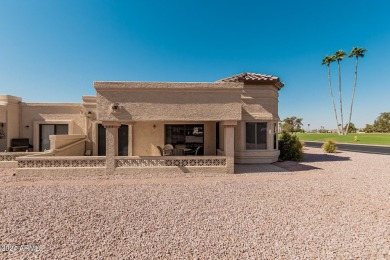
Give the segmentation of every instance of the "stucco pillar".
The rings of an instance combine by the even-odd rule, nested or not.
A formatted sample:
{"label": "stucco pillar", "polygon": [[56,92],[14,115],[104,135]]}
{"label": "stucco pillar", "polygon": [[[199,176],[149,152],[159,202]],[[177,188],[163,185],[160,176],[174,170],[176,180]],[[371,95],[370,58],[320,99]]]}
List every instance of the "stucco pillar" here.
{"label": "stucco pillar", "polygon": [[107,175],[112,174],[114,174],[115,170],[115,156],[117,156],[118,152],[118,129],[120,126],[120,124],[112,123],[107,123],[103,122],[103,126],[105,127],[106,131],[106,173]]}
{"label": "stucco pillar", "polygon": [[235,150],[234,141],[234,128],[237,124],[237,122],[235,121],[224,121],[223,120],[222,125],[224,128],[224,152],[226,157],[228,157],[227,163],[228,173],[234,173],[234,152],[235,154],[234,148]]}
{"label": "stucco pillar", "polygon": [[128,127],[128,156],[133,156],[133,125],[129,124]]}

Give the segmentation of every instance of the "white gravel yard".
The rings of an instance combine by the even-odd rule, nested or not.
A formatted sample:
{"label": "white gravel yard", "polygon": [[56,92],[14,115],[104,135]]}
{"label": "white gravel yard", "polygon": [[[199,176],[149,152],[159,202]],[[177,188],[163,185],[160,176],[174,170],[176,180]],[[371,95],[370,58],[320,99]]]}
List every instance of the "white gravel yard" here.
{"label": "white gravel yard", "polygon": [[190,174],[163,176],[158,175],[138,176],[93,176],[80,178],[50,177],[23,178],[12,175],[12,170],[0,170],[0,251],[0,259],[23,258],[60,259],[64,258],[119,259],[170,259],[174,258],[187,259],[316,259],[390,259],[390,156],[347,152],[341,152],[334,155],[326,155],[319,149],[305,148],[305,161],[301,163],[286,162],[268,166],[237,166],[238,175],[207,174],[195,175]]}

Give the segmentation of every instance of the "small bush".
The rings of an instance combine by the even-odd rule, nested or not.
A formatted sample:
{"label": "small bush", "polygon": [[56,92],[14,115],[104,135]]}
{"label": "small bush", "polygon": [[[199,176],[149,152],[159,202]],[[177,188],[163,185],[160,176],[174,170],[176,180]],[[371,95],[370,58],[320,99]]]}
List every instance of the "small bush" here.
{"label": "small bush", "polygon": [[335,142],[331,140],[329,140],[323,144],[322,147],[323,150],[328,153],[335,153],[337,151],[337,147]]}
{"label": "small bush", "polygon": [[299,139],[296,135],[292,135],[286,132],[282,132],[282,135],[280,140],[279,141],[279,146],[280,154],[279,158],[284,161],[286,160],[297,161],[301,161],[303,158],[303,146]]}

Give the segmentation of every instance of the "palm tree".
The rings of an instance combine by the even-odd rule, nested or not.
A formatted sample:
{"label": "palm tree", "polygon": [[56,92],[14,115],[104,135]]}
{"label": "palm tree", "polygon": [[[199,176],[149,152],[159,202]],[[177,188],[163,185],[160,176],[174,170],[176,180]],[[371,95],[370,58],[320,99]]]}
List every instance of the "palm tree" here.
{"label": "palm tree", "polygon": [[328,69],[328,80],[329,84],[330,94],[331,97],[334,110],[335,118],[336,118],[337,128],[338,134],[340,134],[340,132],[338,118],[335,104],[334,99],[331,82],[330,64],[336,60],[335,56],[325,56],[322,61],[322,65],[326,65]]}
{"label": "palm tree", "polygon": [[340,103],[340,107],[341,125],[341,133],[344,134],[343,126],[344,128],[343,119],[342,101],[341,83],[341,76],[340,63],[346,55],[346,53],[342,50],[340,50],[336,52],[334,56],[338,63],[338,67],[339,81],[339,91]]}
{"label": "palm tree", "polygon": [[355,69],[354,82],[354,87],[353,87],[351,103],[350,108],[349,119],[348,124],[346,130],[346,134],[348,134],[349,129],[351,122],[353,106],[355,92],[357,79],[358,63],[359,56],[361,58],[365,57],[364,56],[364,53],[368,51],[367,50],[362,48],[356,47],[354,47],[348,56],[349,58],[354,57],[356,57]]}

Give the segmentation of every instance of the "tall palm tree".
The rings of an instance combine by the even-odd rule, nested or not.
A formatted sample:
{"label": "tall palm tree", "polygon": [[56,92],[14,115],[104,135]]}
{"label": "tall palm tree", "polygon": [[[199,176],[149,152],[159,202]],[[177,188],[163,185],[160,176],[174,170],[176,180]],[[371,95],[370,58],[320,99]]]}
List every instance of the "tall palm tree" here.
{"label": "tall palm tree", "polygon": [[344,129],[343,118],[342,101],[341,81],[341,76],[340,63],[344,58],[346,55],[346,53],[342,50],[340,50],[336,52],[334,56],[338,63],[338,67],[339,81],[339,91],[340,103],[340,107],[341,125],[341,133],[344,134],[344,132],[343,127]]}
{"label": "tall palm tree", "polygon": [[362,48],[356,47],[354,47],[351,51],[348,56],[349,58],[354,57],[356,57],[355,69],[354,80],[354,87],[353,87],[351,103],[350,108],[349,119],[348,124],[346,130],[346,134],[348,134],[349,127],[351,123],[352,114],[354,98],[356,86],[357,78],[358,65],[358,61],[359,57],[362,58],[364,57],[364,53],[368,51],[367,50]]}
{"label": "tall palm tree", "polygon": [[331,97],[334,110],[335,118],[336,118],[337,128],[338,134],[340,134],[339,124],[338,119],[336,108],[336,107],[333,94],[331,81],[330,64],[336,60],[335,56],[325,56],[322,61],[322,65],[326,65],[328,69],[328,80],[329,84],[330,94]]}

